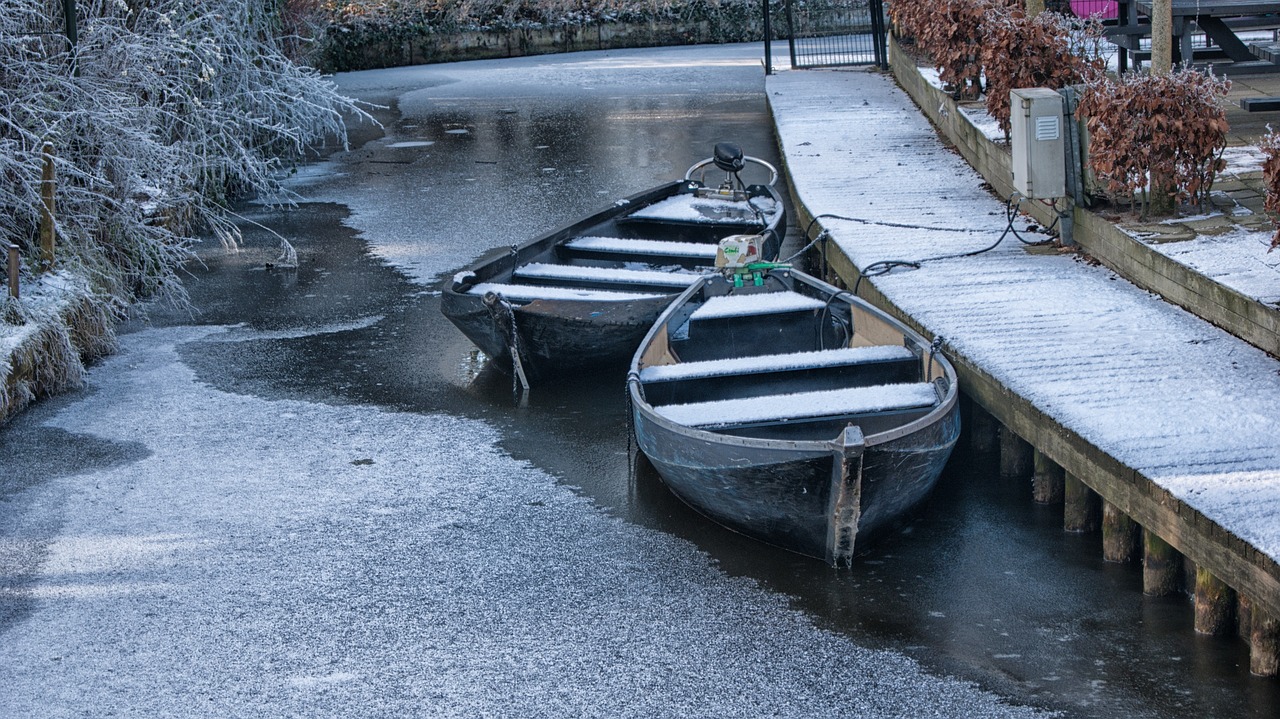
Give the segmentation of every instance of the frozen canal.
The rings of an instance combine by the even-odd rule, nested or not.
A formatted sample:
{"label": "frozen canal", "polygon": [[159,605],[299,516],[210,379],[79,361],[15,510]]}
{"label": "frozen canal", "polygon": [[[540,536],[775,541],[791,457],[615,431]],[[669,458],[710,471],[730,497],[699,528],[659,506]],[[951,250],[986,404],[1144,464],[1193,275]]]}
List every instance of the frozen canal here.
{"label": "frozen canal", "polygon": [[266,271],[276,251],[270,235],[247,224],[245,251],[231,257],[210,247],[191,281],[195,314],[159,310],[124,336],[120,353],[94,369],[86,390],[38,405],[0,432],[0,716],[592,716],[1013,717],[1056,712],[1096,717],[1274,716],[1275,683],[1248,679],[1243,644],[1192,636],[1185,601],[1143,599],[1135,570],[1103,565],[1086,538],[1064,536],[1051,513],[1030,507],[1025,487],[994,479],[987,458],[960,458],[923,516],[846,572],[765,548],[710,526],[670,497],[645,466],[631,476],[622,378],[602,377],[535,393],[525,406],[513,406],[508,380],[495,374],[438,312],[438,282],[485,251],[510,244],[682,172],[724,138],[777,163],[756,46],[598,53],[356,73],[338,79],[347,92],[381,105],[386,132],[366,127],[353,151],[301,172],[296,186],[306,201],[295,213],[245,212],[290,239],[301,257],[298,271]]}

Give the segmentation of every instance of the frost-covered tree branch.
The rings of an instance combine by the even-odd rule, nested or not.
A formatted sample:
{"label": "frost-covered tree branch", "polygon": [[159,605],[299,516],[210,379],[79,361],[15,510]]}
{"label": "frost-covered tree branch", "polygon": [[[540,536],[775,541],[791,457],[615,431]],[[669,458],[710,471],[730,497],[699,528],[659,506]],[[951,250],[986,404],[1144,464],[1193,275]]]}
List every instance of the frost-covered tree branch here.
{"label": "frost-covered tree branch", "polygon": [[11,221],[0,225],[0,242],[20,245],[29,266],[34,262],[40,212],[41,144],[52,141],[56,153],[58,264],[84,271],[103,290],[123,302],[179,288],[175,272],[190,255],[193,234],[209,231],[226,238],[236,237],[227,206],[234,198],[251,194],[279,204],[291,201],[280,181],[309,148],[330,138],[345,143],[344,116],[366,116],[315,71],[291,62],[285,55],[278,0],[78,0],[79,43],[73,49],[63,33],[62,0],[0,0],[0,206]]}

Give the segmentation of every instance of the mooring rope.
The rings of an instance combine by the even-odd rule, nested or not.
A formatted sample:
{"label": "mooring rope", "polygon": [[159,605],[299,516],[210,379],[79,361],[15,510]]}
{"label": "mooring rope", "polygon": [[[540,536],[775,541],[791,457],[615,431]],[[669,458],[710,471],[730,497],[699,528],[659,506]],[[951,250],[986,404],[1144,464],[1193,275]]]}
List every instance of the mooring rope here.
{"label": "mooring rope", "polygon": [[629,483],[633,483],[635,479],[636,467],[636,457],[633,453],[634,421],[634,406],[631,389],[632,383],[639,384],[639,376],[637,372],[629,371],[624,387],[626,398],[627,456],[629,473],[628,477]]}
{"label": "mooring rope", "polygon": [[488,292],[482,300],[494,318],[495,323],[505,321],[508,349],[511,359],[512,366],[513,396],[519,398],[522,391],[528,393],[530,386],[520,356],[520,347],[517,322],[513,306],[499,294],[494,292]]}

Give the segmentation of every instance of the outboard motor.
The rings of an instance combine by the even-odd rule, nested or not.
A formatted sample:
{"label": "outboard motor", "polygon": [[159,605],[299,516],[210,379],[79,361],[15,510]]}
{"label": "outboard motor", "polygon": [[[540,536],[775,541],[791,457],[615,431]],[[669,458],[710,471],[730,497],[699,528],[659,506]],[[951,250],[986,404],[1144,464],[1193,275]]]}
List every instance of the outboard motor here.
{"label": "outboard motor", "polygon": [[718,243],[715,267],[721,270],[725,277],[731,281],[734,287],[743,287],[749,279],[753,285],[759,286],[763,284],[761,254],[765,239],[763,235],[736,234],[722,238]]}
{"label": "outboard motor", "polygon": [[746,162],[742,148],[735,143],[727,142],[721,142],[714,145],[713,156],[714,164],[722,170],[732,173],[737,173],[745,168]]}

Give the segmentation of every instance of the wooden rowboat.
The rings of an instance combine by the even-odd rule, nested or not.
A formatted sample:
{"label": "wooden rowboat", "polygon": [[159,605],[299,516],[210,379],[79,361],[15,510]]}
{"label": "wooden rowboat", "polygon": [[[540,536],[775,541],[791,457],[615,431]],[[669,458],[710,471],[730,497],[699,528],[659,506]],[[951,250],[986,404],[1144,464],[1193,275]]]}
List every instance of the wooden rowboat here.
{"label": "wooden rowboat", "polygon": [[725,527],[770,544],[845,566],[866,541],[906,516],[932,489],[957,439],[960,430],[955,370],[936,348],[909,328],[849,293],[790,268],[764,268],[742,278],[710,275],[694,283],[662,314],[633,357],[628,382],[637,443],[669,488],[691,507]]}
{"label": "wooden rowboat", "polygon": [[[711,271],[720,239],[733,235],[758,235],[759,260],[775,260],[787,224],[783,200],[773,186],[778,172],[766,162],[743,155],[736,145],[719,143],[713,157],[692,166],[684,177],[619,201],[595,214],[481,261],[457,274],[442,295],[442,312],[503,371],[515,374],[526,383],[614,364],[621,373],[636,346],[664,308],[703,273]],[[739,175],[749,162],[759,164],[771,173],[767,184],[744,185]],[[726,171],[725,181],[716,188],[704,184],[700,175],[710,164]]]}

